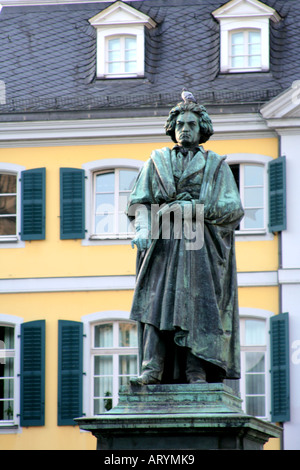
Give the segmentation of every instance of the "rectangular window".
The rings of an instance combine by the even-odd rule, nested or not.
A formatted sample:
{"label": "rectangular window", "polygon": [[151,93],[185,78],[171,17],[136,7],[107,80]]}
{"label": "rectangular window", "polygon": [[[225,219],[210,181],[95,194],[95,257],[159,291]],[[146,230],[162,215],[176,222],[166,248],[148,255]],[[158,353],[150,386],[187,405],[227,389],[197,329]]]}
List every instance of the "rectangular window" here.
{"label": "rectangular window", "polygon": [[93,395],[92,400],[92,413],[95,415],[108,411],[118,403],[118,392],[121,386],[129,383],[130,377],[136,376],[138,372],[137,347],[137,329],[135,324],[126,322],[117,322],[100,324],[93,326],[92,367],[93,371],[92,384]]}
{"label": "rectangular window", "polygon": [[251,232],[252,231],[266,230],[266,208],[265,169],[264,165],[257,165],[248,163],[250,164],[234,164],[230,166],[240,193],[241,200],[245,213],[244,217],[241,222],[238,230]]}
{"label": "rectangular window", "polygon": [[244,404],[245,411],[247,414],[262,418],[266,418],[267,409],[267,405],[266,401],[267,397],[266,374],[267,367],[266,360],[266,324],[264,320],[250,319],[241,319],[241,365],[242,375],[241,392]]}
{"label": "rectangular window", "polygon": [[94,234],[106,237],[114,237],[121,236],[125,237],[129,236],[132,232],[129,221],[125,213],[128,199],[136,179],[138,172],[137,170],[117,169],[96,173],[95,172],[94,179]]}
{"label": "rectangular window", "polygon": [[14,363],[15,357],[14,334],[14,328],[12,327],[0,325],[0,425],[12,423],[14,419]]}
{"label": "rectangular window", "polygon": [[137,40],[135,36],[120,36],[120,37],[107,38],[107,73],[112,75],[133,74],[137,74]]}
{"label": "rectangular window", "polygon": [[10,236],[16,236],[17,232],[17,179],[16,175],[12,174],[4,173],[0,173],[0,238]]}
{"label": "rectangular window", "polygon": [[261,30],[245,30],[232,32],[230,35],[231,50],[230,57],[230,67],[234,69],[242,69],[240,70],[249,69],[261,69]]}

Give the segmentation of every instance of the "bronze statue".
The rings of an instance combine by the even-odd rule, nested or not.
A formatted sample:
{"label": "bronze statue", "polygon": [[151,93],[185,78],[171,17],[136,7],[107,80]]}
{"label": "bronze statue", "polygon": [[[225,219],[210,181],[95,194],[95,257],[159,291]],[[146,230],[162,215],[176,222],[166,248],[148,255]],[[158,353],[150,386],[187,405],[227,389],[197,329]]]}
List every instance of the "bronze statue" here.
{"label": "bronze statue", "polygon": [[[184,100],[170,111],[165,127],[166,132],[176,144],[173,149],[166,148],[155,150],[140,172],[130,197],[127,212],[130,219],[135,219],[136,233],[132,243],[137,246],[137,278],[130,318],[138,322],[139,330],[139,345],[141,376],[130,379],[132,384],[143,385],[163,383],[192,383],[221,382],[226,378],[240,378],[239,326],[234,233],[244,213],[234,178],[225,158],[211,151],[205,151],[201,144],[207,141],[213,133],[212,123],[204,107],[198,104],[191,94],[184,92],[182,96]],[[151,207],[172,208],[175,203],[184,212],[187,207],[191,209],[193,227],[197,223],[195,207],[204,206],[204,227],[203,246],[196,249],[188,248],[186,236],[174,236],[174,215],[169,217],[170,225],[170,237],[161,237],[161,227],[158,236],[153,237],[151,230],[154,219],[151,215]],[[135,210],[138,206],[148,210]]]}

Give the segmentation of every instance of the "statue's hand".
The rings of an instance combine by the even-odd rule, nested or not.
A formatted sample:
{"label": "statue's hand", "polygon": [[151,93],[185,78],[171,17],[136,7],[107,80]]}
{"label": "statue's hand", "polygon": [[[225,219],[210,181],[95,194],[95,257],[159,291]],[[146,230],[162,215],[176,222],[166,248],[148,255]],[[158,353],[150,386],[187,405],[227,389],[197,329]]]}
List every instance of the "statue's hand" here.
{"label": "statue's hand", "polygon": [[135,244],[136,246],[139,251],[143,251],[148,249],[150,247],[151,241],[149,234],[149,231],[145,229],[140,229],[136,234],[131,243],[133,249]]}

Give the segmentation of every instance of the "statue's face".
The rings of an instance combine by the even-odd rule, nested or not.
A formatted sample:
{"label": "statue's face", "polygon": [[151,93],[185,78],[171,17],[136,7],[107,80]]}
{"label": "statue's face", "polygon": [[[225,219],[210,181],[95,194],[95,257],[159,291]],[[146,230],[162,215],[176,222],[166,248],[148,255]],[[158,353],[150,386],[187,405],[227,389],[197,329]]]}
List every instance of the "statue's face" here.
{"label": "statue's face", "polygon": [[201,135],[199,122],[199,118],[191,111],[186,112],[178,115],[176,122],[175,131],[175,137],[178,144],[184,147],[194,147],[199,145]]}

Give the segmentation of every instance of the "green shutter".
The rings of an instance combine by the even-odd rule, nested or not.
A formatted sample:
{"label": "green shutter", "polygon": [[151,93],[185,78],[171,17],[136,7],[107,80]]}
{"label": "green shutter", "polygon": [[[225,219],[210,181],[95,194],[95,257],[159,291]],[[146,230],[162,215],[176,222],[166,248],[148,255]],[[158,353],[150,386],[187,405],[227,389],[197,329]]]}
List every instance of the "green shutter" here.
{"label": "green shutter", "polygon": [[21,172],[21,240],[41,240],[45,239],[45,196],[46,176],[46,172],[45,168],[41,168],[37,169],[34,169]]}
{"label": "green shutter", "polygon": [[69,168],[60,168],[60,214],[61,220],[60,231],[61,239],[81,239],[85,237],[85,177],[84,170]]}
{"label": "green shutter", "polygon": [[21,324],[21,387],[20,391],[21,403],[21,421],[20,419],[21,426],[43,426],[45,419],[45,320],[40,320]]}
{"label": "green shutter", "polygon": [[281,231],[286,229],[286,157],[282,156],[269,162],[268,168],[269,180],[269,228],[270,232],[276,232]]}
{"label": "green shutter", "polygon": [[283,313],[270,318],[270,324],[271,354],[271,412],[272,422],[284,422],[289,421],[290,417],[289,374],[289,322],[288,313]]}
{"label": "green shutter", "polygon": [[82,389],[83,367],[83,326],[81,322],[59,320],[58,327],[58,425],[75,425],[73,418],[82,416]]}

